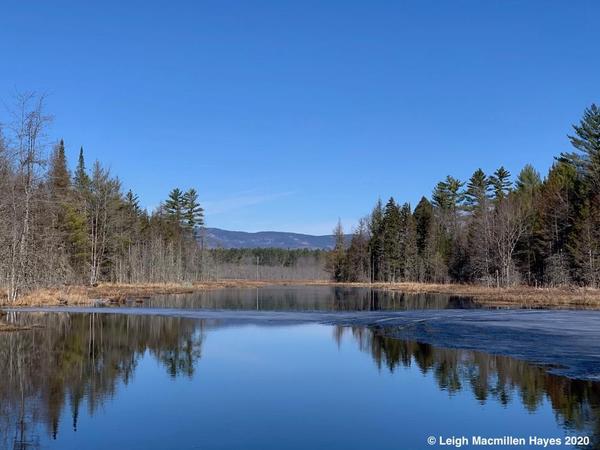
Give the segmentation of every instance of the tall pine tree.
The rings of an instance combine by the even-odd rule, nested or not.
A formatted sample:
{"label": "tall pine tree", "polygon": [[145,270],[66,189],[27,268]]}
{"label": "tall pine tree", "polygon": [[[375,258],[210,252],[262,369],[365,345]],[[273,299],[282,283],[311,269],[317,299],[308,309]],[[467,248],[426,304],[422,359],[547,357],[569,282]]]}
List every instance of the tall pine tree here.
{"label": "tall pine tree", "polygon": [[183,194],[181,198],[183,219],[184,226],[193,231],[204,225],[204,211],[199,202],[197,190],[191,188]]}
{"label": "tall pine tree", "polygon": [[512,185],[510,179],[511,173],[502,166],[498,168],[490,178],[490,180],[494,193],[494,197],[496,201],[500,201],[506,198],[511,189]]}
{"label": "tall pine tree", "polygon": [[401,216],[400,209],[393,198],[390,198],[385,207],[383,218],[383,266],[384,280],[392,282],[396,281],[401,277],[403,260],[401,236]]}
{"label": "tall pine tree", "polygon": [[173,188],[170,192],[166,201],[165,200],[164,209],[167,217],[174,222],[178,224],[182,224],[184,217],[184,195],[182,191],[178,188]]}
{"label": "tall pine tree", "polygon": [[326,267],[326,270],[330,273],[333,280],[338,282],[347,280],[346,261],[346,249],[345,238],[343,229],[340,219],[333,231],[335,240],[333,249],[328,256]]}

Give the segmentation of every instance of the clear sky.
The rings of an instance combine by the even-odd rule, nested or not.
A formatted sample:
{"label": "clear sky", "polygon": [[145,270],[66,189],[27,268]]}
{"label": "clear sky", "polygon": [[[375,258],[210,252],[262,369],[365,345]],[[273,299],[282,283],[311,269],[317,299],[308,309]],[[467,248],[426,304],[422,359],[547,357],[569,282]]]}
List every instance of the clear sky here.
{"label": "clear sky", "polygon": [[328,234],[339,216],[348,228],[369,211],[378,196],[414,203],[448,173],[465,180],[478,166],[490,172],[503,163],[513,174],[528,162],[545,172],[556,154],[568,148],[567,133],[587,105],[600,102],[600,70],[599,35],[600,1],[349,1],[84,1],[6,0],[0,12],[0,99],[6,104],[17,89],[48,93],[48,110],[55,116],[50,135],[64,138],[72,162],[82,144],[89,162],[100,158],[122,181],[125,189],[133,188],[145,207],[154,208],[173,187],[196,187],[206,208],[208,225],[244,231],[275,230]]}

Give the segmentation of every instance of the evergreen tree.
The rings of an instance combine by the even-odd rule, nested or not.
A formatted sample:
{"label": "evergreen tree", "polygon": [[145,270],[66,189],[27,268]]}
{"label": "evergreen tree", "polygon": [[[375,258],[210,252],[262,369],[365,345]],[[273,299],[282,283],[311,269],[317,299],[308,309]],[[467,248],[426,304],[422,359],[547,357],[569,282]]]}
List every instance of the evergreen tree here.
{"label": "evergreen tree", "polygon": [[507,170],[502,166],[494,172],[494,174],[490,177],[490,181],[494,192],[494,197],[496,201],[501,201],[507,196],[511,189],[512,184],[510,180],[511,173]]}
{"label": "evergreen tree", "polygon": [[577,175],[575,167],[567,163],[559,161],[553,165],[542,188],[540,206],[543,222],[543,239],[547,245],[546,251],[550,254],[565,248],[573,223],[575,212],[577,185]]}
{"label": "evergreen tree", "polygon": [[443,279],[447,278],[447,274],[451,267],[461,261],[457,257],[461,255],[459,230],[461,221],[460,212],[464,199],[463,182],[451,176],[447,176],[445,180],[437,184],[433,193],[432,198],[435,209],[437,230],[435,232],[436,239],[432,251],[432,261],[431,272],[435,274],[436,279]]}
{"label": "evergreen tree", "polygon": [[384,280],[393,282],[398,280],[401,276],[403,259],[401,237],[401,216],[400,209],[392,197],[390,198],[385,207],[382,226],[383,234],[383,272]]}
{"label": "evergreen tree", "polygon": [[179,188],[175,188],[170,191],[168,198],[164,205],[164,209],[167,217],[175,223],[182,224],[184,219],[184,195]]}
{"label": "evergreen tree", "polygon": [[335,242],[333,249],[328,256],[326,269],[330,273],[333,280],[339,282],[347,280],[346,261],[346,249],[345,238],[343,229],[340,219],[333,231]]}
{"label": "evergreen tree", "polygon": [[86,169],[83,146],[81,147],[79,153],[77,166],[73,175],[72,191],[73,201],[68,203],[65,214],[65,228],[67,235],[67,246],[70,260],[76,276],[80,282],[87,277],[88,273],[90,244],[89,239],[88,227],[90,199],[90,190],[91,182]]}
{"label": "evergreen tree", "polygon": [[87,274],[86,269],[89,258],[89,247],[88,224],[86,215],[81,212],[77,205],[71,204],[66,204],[65,215],[66,246],[70,261],[75,275],[79,281]]}
{"label": "evergreen tree", "polygon": [[576,212],[577,172],[575,166],[565,161],[557,161],[551,168],[546,179],[540,188],[539,199],[536,203],[535,212],[537,219],[533,233],[533,245],[532,249],[536,254],[535,258],[539,265],[535,270],[540,281],[550,284],[555,284],[569,277],[569,273],[562,273],[558,270],[567,267],[566,260],[568,253],[567,245],[572,231]]}
{"label": "evergreen tree", "polygon": [[70,199],[70,176],[65,155],[64,143],[62,139],[54,148],[49,160],[48,181],[50,206],[53,214],[53,223],[60,240],[64,241],[65,215],[66,206]]}
{"label": "evergreen tree", "polygon": [[561,158],[575,165],[585,179],[590,191],[596,194],[600,194],[600,108],[593,104],[586,109],[579,125],[572,125],[576,134],[568,136],[572,145],[576,151],[572,153],[562,153]]}
{"label": "evergreen tree", "polygon": [[566,162],[575,168],[578,176],[576,185],[571,191],[575,205],[573,227],[570,231],[569,242],[569,252],[575,265],[576,279],[590,286],[598,286],[600,282],[600,258],[599,254],[600,228],[600,109],[593,103],[584,113],[579,125],[572,126],[576,134],[569,136],[570,144],[575,148],[574,152],[561,154],[561,160]]}
{"label": "evergreen tree", "polygon": [[462,192],[463,182],[451,176],[447,176],[445,180],[437,184],[432,195],[432,200],[434,205],[441,210],[455,213],[458,209],[464,198],[464,194]]}
{"label": "evergreen tree", "polygon": [[538,233],[540,228],[541,218],[539,212],[535,206],[538,201],[542,185],[542,181],[539,174],[532,165],[528,164],[520,171],[515,184],[515,193],[530,211],[528,231],[523,237],[518,246],[516,254],[518,266],[530,285],[534,280],[536,275],[540,270],[539,266],[540,262],[536,246],[536,233]]}
{"label": "evergreen tree", "polygon": [[489,277],[491,268],[490,245],[491,231],[490,208],[490,197],[491,181],[481,169],[477,169],[470,178],[465,195],[465,209],[471,213],[467,221],[466,252],[468,259],[467,268],[465,268],[465,277],[470,279],[481,280],[486,280],[489,284]]}
{"label": "evergreen tree", "polygon": [[46,223],[45,232],[48,235],[51,242],[49,251],[56,255],[57,271],[64,271],[63,278],[68,275],[69,257],[67,245],[68,235],[67,213],[70,201],[72,197],[70,190],[70,176],[66,160],[63,140],[60,140],[54,147],[49,159],[49,166],[47,175],[48,197],[48,223]]}
{"label": "evergreen tree", "polygon": [[600,205],[586,201],[579,211],[578,216],[569,240],[568,250],[572,256],[575,267],[576,279],[588,286],[595,288],[600,287]]}
{"label": "evergreen tree", "polygon": [[487,201],[490,197],[489,193],[491,185],[490,181],[482,169],[477,169],[471,177],[467,185],[467,188],[465,192],[465,205],[468,211],[476,211],[487,205]]}
{"label": "evergreen tree", "polygon": [[64,201],[70,186],[70,175],[66,159],[65,152],[64,141],[61,139],[54,149],[50,159],[50,165],[48,175],[50,183],[52,200],[56,201]]}
{"label": "evergreen tree", "polygon": [[447,176],[445,180],[437,184],[432,195],[432,201],[437,210],[439,219],[438,223],[442,228],[442,234],[446,237],[442,240],[444,248],[442,252],[447,259],[450,255],[452,244],[452,236],[456,235],[460,221],[459,212],[464,199],[464,194],[463,189],[464,183],[457,179],[451,176]]}
{"label": "evergreen tree", "polygon": [[347,281],[365,282],[370,280],[370,273],[371,267],[369,249],[369,238],[368,223],[367,219],[363,218],[359,222],[358,226],[354,232],[347,252]]}
{"label": "evergreen tree", "polygon": [[383,278],[383,258],[384,254],[383,239],[383,206],[380,198],[378,200],[370,216],[369,230],[370,234],[369,247],[371,258],[371,273],[372,281],[381,281]]}
{"label": "evergreen tree", "polygon": [[426,197],[422,197],[414,211],[414,217],[416,224],[416,242],[419,255],[423,256],[427,242],[429,240],[431,233],[431,228],[433,224],[433,206]]}
{"label": "evergreen tree", "polygon": [[450,176],[448,176],[446,180],[447,189],[449,196],[450,204],[453,215],[457,213],[464,198],[464,193],[461,191],[465,183],[461,181]]}
{"label": "evergreen tree", "polygon": [[124,200],[125,204],[127,207],[133,214],[138,215],[141,213],[141,209],[139,205],[139,197],[130,190],[128,190],[128,191],[125,195]]}
{"label": "evergreen tree", "polygon": [[449,210],[451,206],[451,202],[449,196],[447,183],[444,181],[440,181],[434,188],[432,195],[432,202],[435,207],[440,210],[445,211]]}
{"label": "evergreen tree", "polygon": [[84,156],[84,151],[82,146],[79,153],[78,162],[75,172],[74,177],[74,185],[78,193],[82,194],[88,191],[90,184],[90,179],[87,173]]}
{"label": "evergreen tree", "polygon": [[191,188],[182,195],[181,200],[184,225],[191,230],[193,230],[204,225],[204,211],[199,202],[198,198],[198,194],[195,189]]}
{"label": "evergreen tree", "polygon": [[542,182],[539,172],[530,164],[527,164],[521,171],[518,176],[515,184],[516,186],[516,192],[520,194],[531,198],[535,193],[541,186]]}
{"label": "evergreen tree", "polygon": [[402,274],[404,281],[413,281],[418,279],[418,262],[417,237],[416,222],[411,211],[410,204],[405,203],[401,209],[400,213],[401,217],[401,256],[402,260],[401,265]]}
{"label": "evergreen tree", "polygon": [[418,259],[418,277],[419,281],[428,281],[432,279],[433,267],[433,263],[437,249],[437,243],[436,233],[437,227],[435,219],[433,206],[430,201],[423,196],[414,211],[414,217],[416,229],[416,236]]}

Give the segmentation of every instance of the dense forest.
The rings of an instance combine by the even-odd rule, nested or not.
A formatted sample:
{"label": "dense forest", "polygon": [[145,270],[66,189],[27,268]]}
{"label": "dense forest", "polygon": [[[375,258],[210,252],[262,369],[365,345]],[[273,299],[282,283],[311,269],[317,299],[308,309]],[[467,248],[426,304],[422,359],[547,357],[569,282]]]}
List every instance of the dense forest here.
{"label": "dense forest", "polygon": [[335,228],[336,246],[329,256],[327,269],[335,281],[378,281],[385,282],[408,281],[445,283],[450,282],[476,282],[494,286],[519,284],[556,286],[577,285],[596,287],[600,286],[600,109],[593,105],[586,109],[579,124],[573,126],[573,134],[568,136],[573,151],[559,154],[544,180],[532,165],[525,166],[515,178],[503,167],[488,175],[478,168],[466,182],[450,176],[436,185],[430,199],[423,197],[414,209],[407,203],[402,204],[391,198],[384,204],[379,200],[370,215],[360,221],[349,243],[345,241],[341,223]]}

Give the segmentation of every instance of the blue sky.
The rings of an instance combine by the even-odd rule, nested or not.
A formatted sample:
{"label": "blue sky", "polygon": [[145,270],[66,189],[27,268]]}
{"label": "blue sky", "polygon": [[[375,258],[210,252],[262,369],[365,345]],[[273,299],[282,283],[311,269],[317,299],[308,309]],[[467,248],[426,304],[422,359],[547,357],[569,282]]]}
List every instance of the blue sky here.
{"label": "blue sky", "polygon": [[595,1],[223,1],[118,2],[12,1],[4,2],[0,16],[0,100],[7,105],[16,89],[48,93],[48,108],[55,117],[50,136],[64,138],[72,161],[82,144],[89,162],[99,158],[152,209],[175,187],[196,187],[205,205],[208,225],[238,230],[279,230],[328,234],[339,216],[348,229],[370,209],[377,198],[391,196],[415,204],[422,194],[429,195],[434,184],[448,174],[465,179],[478,167],[490,172],[503,163],[513,174],[528,162],[545,172],[556,154],[568,148],[567,134],[587,105],[600,102],[600,65],[597,21],[600,16],[600,3]]}

